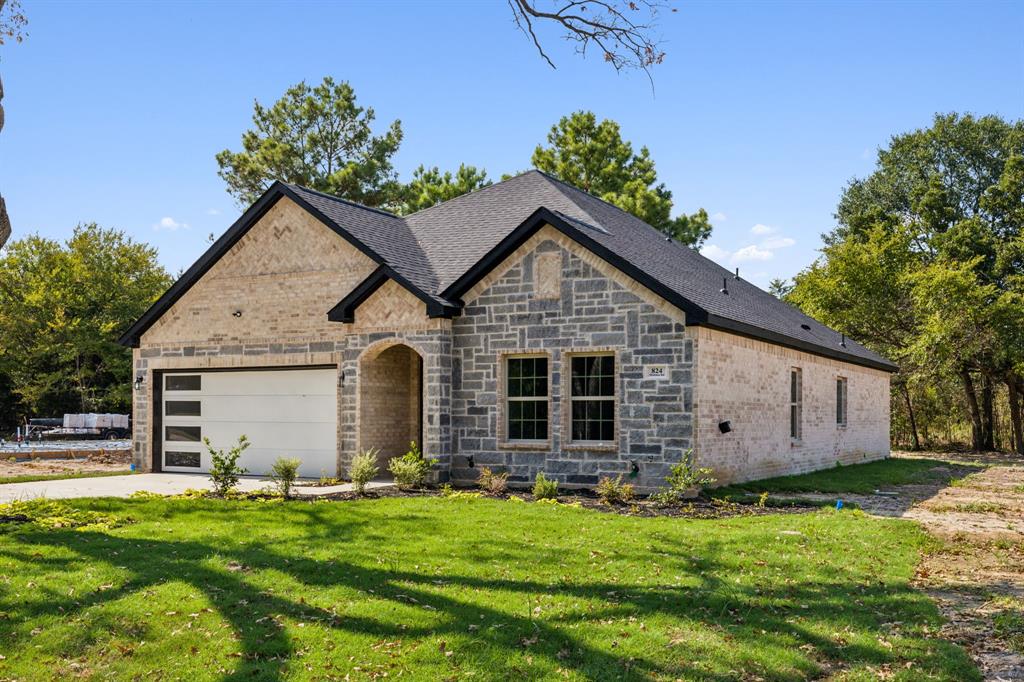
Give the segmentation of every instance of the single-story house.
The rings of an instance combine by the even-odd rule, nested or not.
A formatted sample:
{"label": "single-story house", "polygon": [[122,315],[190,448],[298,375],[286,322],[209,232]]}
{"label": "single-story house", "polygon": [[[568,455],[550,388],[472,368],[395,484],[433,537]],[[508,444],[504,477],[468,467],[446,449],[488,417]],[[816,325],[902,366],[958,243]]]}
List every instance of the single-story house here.
{"label": "single-story house", "polygon": [[642,488],[654,488],[688,449],[724,483],[799,472],[888,456],[889,448],[889,379],[896,366],[607,202],[535,170],[404,217],[278,181],[232,225],[121,339],[134,348],[134,459],[142,471],[205,471],[211,464],[201,439],[223,448],[245,433],[253,444],[240,462],[253,473],[264,473],[279,455],[299,457],[304,476],[344,476],[354,453],[377,447],[382,465],[416,441],[436,464],[439,481],[471,482],[482,465],[510,472],[511,483],[528,483],[541,470],[564,486],[593,486],[602,475],[626,474]]}

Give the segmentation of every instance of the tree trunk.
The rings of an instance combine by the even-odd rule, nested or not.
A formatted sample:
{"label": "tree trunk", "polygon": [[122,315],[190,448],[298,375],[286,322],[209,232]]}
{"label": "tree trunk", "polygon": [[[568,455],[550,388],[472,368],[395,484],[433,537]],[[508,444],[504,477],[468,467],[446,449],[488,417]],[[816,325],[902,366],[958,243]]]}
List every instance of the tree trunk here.
{"label": "tree trunk", "polygon": [[982,424],[983,431],[982,434],[982,443],[984,450],[989,451],[995,450],[995,444],[994,393],[994,389],[991,377],[987,374],[982,374],[981,410]]}
{"label": "tree trunk", "polygon": [[960,375],[967,400],[971,418],[972,426],[972,448],[977,451],[983,450],[983,428],[981,414],[972,376],[969,369],[965,368],[960,369]]}
{"label": "tree trunk", "polygon": [[1020,379],[1013,372],[1009,372],[1005,381],[1008,391],[1011,427],[1011,449],[1019,454],[1024,455],[1024,417],[1022,417],[1022,411],[1020,387]]}
{"label": "tree trunk", "polygon": [[908,413],[908,417],[913,443],[913,450],[917,451],[921,450],[921,445],[918,433],[914,411],[909,391],[907,386],[904,382],[900,387]]}

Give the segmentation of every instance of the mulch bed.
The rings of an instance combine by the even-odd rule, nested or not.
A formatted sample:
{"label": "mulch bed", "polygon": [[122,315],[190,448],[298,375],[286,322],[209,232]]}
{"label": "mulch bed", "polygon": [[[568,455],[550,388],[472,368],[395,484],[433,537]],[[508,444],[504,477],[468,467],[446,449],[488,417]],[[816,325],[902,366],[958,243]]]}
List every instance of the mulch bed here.
{"label": "mulch bed", "polygon": [[[577,505],[583,508],[601,512],[640,517],[671,517],[705,519],[718,519],[742,516],[755,516],[784,513],[805,513],[818,509],[820,505],[796,502],[780,506],[759,506],[755,504],[744,504],[700,497],[684,501],[676,506],[660,505],[641,497],[631,502],[613,505],[605,504],[591,491],[576,491],[570,494],[559,495],[558,502],[564,505]],[[437,488],[402,490],[393,486],[366,491],[362,496],[352,492],[335,493],[317,498],[335,501],[346,501],[392,497],[445,497],[445,492]],[[483,499],[508,500],[514,496],[526,502],[538,502],[529,491],[510,491],[499,494],[486,494],[474,489],[457,490],[454,495],[478,494]]]}

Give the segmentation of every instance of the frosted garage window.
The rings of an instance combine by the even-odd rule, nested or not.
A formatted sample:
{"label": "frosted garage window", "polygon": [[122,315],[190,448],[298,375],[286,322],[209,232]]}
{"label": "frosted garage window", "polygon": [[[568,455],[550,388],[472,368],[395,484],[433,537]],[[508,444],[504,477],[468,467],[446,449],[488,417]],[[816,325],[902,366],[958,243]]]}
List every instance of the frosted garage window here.
{"label": "frosted garage window", "polygon": [[165,426],[165,441],[191,442],[201,442],[201,427],[197,426]]}
{"label": "frosted garage window", "polygon": [[165,466],[180,467],[200,467],[200,453],[194,452],[167,451],[165,454]]}
{"label": "frosted garage window", "polygon": [[165,416],[201,416],[201,401],[167,401],[165,404]]}
{"label": "frosted garage window", "polygon": [[183,375],[171,374],[165,376],[165,391],[197,391],[201,390],[201,375]]}

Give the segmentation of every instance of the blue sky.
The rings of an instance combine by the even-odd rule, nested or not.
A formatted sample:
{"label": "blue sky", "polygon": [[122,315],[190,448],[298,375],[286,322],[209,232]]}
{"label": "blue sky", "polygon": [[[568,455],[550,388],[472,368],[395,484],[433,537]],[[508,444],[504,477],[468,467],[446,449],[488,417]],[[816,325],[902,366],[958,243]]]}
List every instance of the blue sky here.
{"label": "blue sky", "polygon": [[655,94],[642,74],[618,75],[599,59],[581,60],[553,34],[547,42],[558,70],[550,69],[513,25],[506,2],[242,3],[60,3],[23,0],[30,22],[27,42],[0,47],[7,122],[0,139],[0,183],[16,232],[65,238],[79,221],[120,228],[158,248],[162,262],[174,273],[188,266],[206,248],[206,235],[223,232],[240,213],[217,174],[214,154],[225,147],[236,148],[251,119],[253,99],[269,104],[294,82],[332,76],[352,83],[362,104],[375,107],[380,125],[399,117],[406,136],[396,164],[405,179],[419,163],[454,169],[461,161],[485,167],[492,176],[528,168],[532,150],[559,117],[579,108],[619,121],[627,139],[650,148],[662,179],[674,193],[678,212],[704,207],[715,216],[715,231],[705,252],[763,286],[772,277],[790,277],[814,260],[844,184],[871,171],[875,150],[893,134],[927,125],[935,112],[958,111],[1024,117],[1024,3],[859,2],[855,3],[681,2],[660,20],[668,59],[655,70]]}

